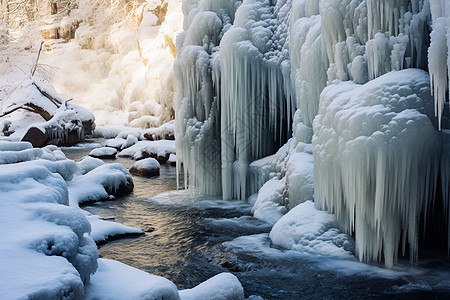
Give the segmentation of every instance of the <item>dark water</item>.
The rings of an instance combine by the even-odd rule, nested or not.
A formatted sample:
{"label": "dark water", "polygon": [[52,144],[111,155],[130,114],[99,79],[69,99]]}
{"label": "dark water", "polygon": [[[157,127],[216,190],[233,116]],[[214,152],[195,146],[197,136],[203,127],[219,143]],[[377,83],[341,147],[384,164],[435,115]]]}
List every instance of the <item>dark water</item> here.
{"label": "dark water", "polygon": [[[268,237],[269,225],[251,217],[250,207],[247,203],[204,199],[200,201],[187,193],[169,194],[164,200],[160,197],[155,200],[149,197],[176,189],[176,171],[174,167],[162,166],[160,177],[143,178],[134,176],[135,189],[132,194],[114,201],[98,202],[83,208],[91,212],[103,216],[115,216],[116,221],[126,225],[140,228],[148,232],[139,237],[122,239],[109,242],[99,248],[100,255],[105,258],[115,259],[150,273],[165,277],[172,281],[180,288],[190,288],[221,272],[230,272],[237,276],[244,287],[246,297],[256,295],[266,299],[355,299],[359,298],[390,299],[450,299],[450,264],[444,259],[422,260],[419,266],[410,267],[408,262],[403,262],[394,270],[387,270],[378,266],[371,266],[357,262],[303,254],[271,247]],[[67,156],[72,159],[78,160],[89,153],[90,149],[63,149]],[[135,162],[129,159],[120,158],[109,162],[119,162],[128,168]]]}

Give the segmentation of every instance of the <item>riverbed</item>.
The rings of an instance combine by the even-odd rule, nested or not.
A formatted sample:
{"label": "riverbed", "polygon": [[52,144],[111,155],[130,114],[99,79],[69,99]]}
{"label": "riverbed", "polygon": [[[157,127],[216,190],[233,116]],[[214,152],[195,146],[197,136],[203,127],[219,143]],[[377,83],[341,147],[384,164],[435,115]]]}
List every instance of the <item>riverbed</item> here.
{"label": "riverbed", "polygon": [[[279,249],[272,246],[268,237],[272,225],[252,217],[250,204],[242,201],[228,201],[195,195],[190,191],[173,192],[177,187],[175,166],[162,165],[159,177],[145,177],[133,176],[135,188],[132,194],[110,201],[93,203],[83,207],[87,211],[105,217],[114,217],[115,221],[130,226],[141,228],[146,234],[136,237],[113,240],[99,247],[100,257],[114,259],[150,273],[168,278],[180,288],[191,288],[221,272],[230,272],[237,276],[243,285],[246,297],[253,299],[306,299],[341,298],[347,299],[368,298],[414,299],[425,298],[450,298],[450,264],[443,258],[423,259],[414,268],[405,260],[392,270],[387,270],[383,266],[363,264],[353,260],[344,260]],[[62,149],[68,158],[78,160],[88,154],[97,141],[89,146]],[[127,158],[120,158],[106,162],[119,162],[129,169],[135,161]]]}

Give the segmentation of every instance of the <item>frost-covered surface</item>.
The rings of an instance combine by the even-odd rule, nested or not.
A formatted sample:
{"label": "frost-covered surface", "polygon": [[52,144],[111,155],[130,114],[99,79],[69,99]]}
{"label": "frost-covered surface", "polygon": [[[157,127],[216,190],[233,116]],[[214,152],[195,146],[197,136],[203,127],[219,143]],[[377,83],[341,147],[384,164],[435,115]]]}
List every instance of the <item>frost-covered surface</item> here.
{"label": "frost-covered surface", "polygon": [[162,277],[152,275],[119,262],[113,260],[103,259],[99,259],[99,266],[97,271],[92,277],[90,285],[86,289],[85,299],[99,300],[142,299],[154,299],[183,300],[200,299],[223,300],[235,300],[244,299],[244,292],[242,286],[236,276],[229,273],[222,273],[215,276],[193,288],[179,291],[172,282]]}
{"label": "frost-covered surface", "polygon": [[433,102],[431,98],[428,73],[419,70],[411,69],[386,74],[364,85],[347,82],[327,87],[322,94],[319,113],[314,122],[313,148],[315,163],[315,200],[319,208],[326,209],[336,214],[342,228],[349,233],[355,231],[356,250],[360,260],[379,260],[384,256],[385,264],[391,267],[396,260],[399,244],[404,250],[408,241],[412,260],[417,258],[418,248],[419,222],[422,212],[426,214],[430,209],[437,183],[439,164],[440,140],[432,122],[433,116]]}
{"label": "frost-covered surface", "polygon": [[302,252],[333,257],[346,258],[353,259],[354,244],[351,238],[337,229],[338,224],[335,216],[325,211],[318,210],[312,201],[307,201],[292,209],[277,222],[273,227],[269,235],[271,240],[276,245],[288,249],[296,250]]}
{"label": "frost-covered surface", "polygon": [[[122,194],[126,192],[131,192],[133,188],[133,184],[131,176],[127,169],[125,169],[120,163],[114,163],[110,164],[103,164],[97,167],[83,175],[77,176],[71,181],[67,183],[70,191],[70,202],[79,204],[85,202],[90,202],[108,199],[110,195]],[[96,162],[89,162],[89,164],[96,164]],[[86,165],[82,168],[86,171]]]}
{"label": "frost-covered surface", "polygon": [[283,215],[287,211],[286,206],[286,198],[285,191],[286,179],[284,178],[280,180],[273,178],[266,182],[261,188],[258,193],[257,199],[253,207],[252,211],[255,217],[272,223],[276,223]]}

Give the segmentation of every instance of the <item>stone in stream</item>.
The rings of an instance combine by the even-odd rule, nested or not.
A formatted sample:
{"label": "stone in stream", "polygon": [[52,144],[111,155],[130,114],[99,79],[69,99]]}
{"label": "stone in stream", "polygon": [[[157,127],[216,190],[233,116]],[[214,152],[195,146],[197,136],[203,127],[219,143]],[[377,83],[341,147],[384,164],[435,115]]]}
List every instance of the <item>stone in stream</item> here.
{"label": "stone in stream", "polygon": [[101,148],[93,149],[90,153],[89,155],[96,158],[107,159],[115,159],[116,157],[117,151],[115,148],[107,147],[103,147]]}
{"label": "stone in stream", "polygon": [[148,158],[137,161],[132,168],[130,168],[130,173],[137,175],[144,176],[156,176],[160,175],[160,165],[158,161],[154,158]]}

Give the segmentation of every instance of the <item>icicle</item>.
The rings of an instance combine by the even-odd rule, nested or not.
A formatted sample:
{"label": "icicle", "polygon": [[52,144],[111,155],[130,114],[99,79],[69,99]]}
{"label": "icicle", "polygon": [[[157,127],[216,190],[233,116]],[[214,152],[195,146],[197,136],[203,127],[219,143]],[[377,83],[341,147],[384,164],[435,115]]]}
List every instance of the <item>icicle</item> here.
{"label": "icicle", "polygon": [[[430,5],[433,23],[433,29],[431,33],[431,44],[428,50],[428,55],[430,78],[432,89],[432,93],[435,100],[435,113],[439,123],[439,129],[441,129],[441,122],[444,105],[448,95],[447,90],[450,78],[448,65],[450,60],[448,52],[448,44],[450,44],[450,39],[447,40],[447,36],[450,35],[450,26],[449,22],[450,14],[450,5],[443,0],[430,0]],[[447,64],[442,63],[447,60]]]}

